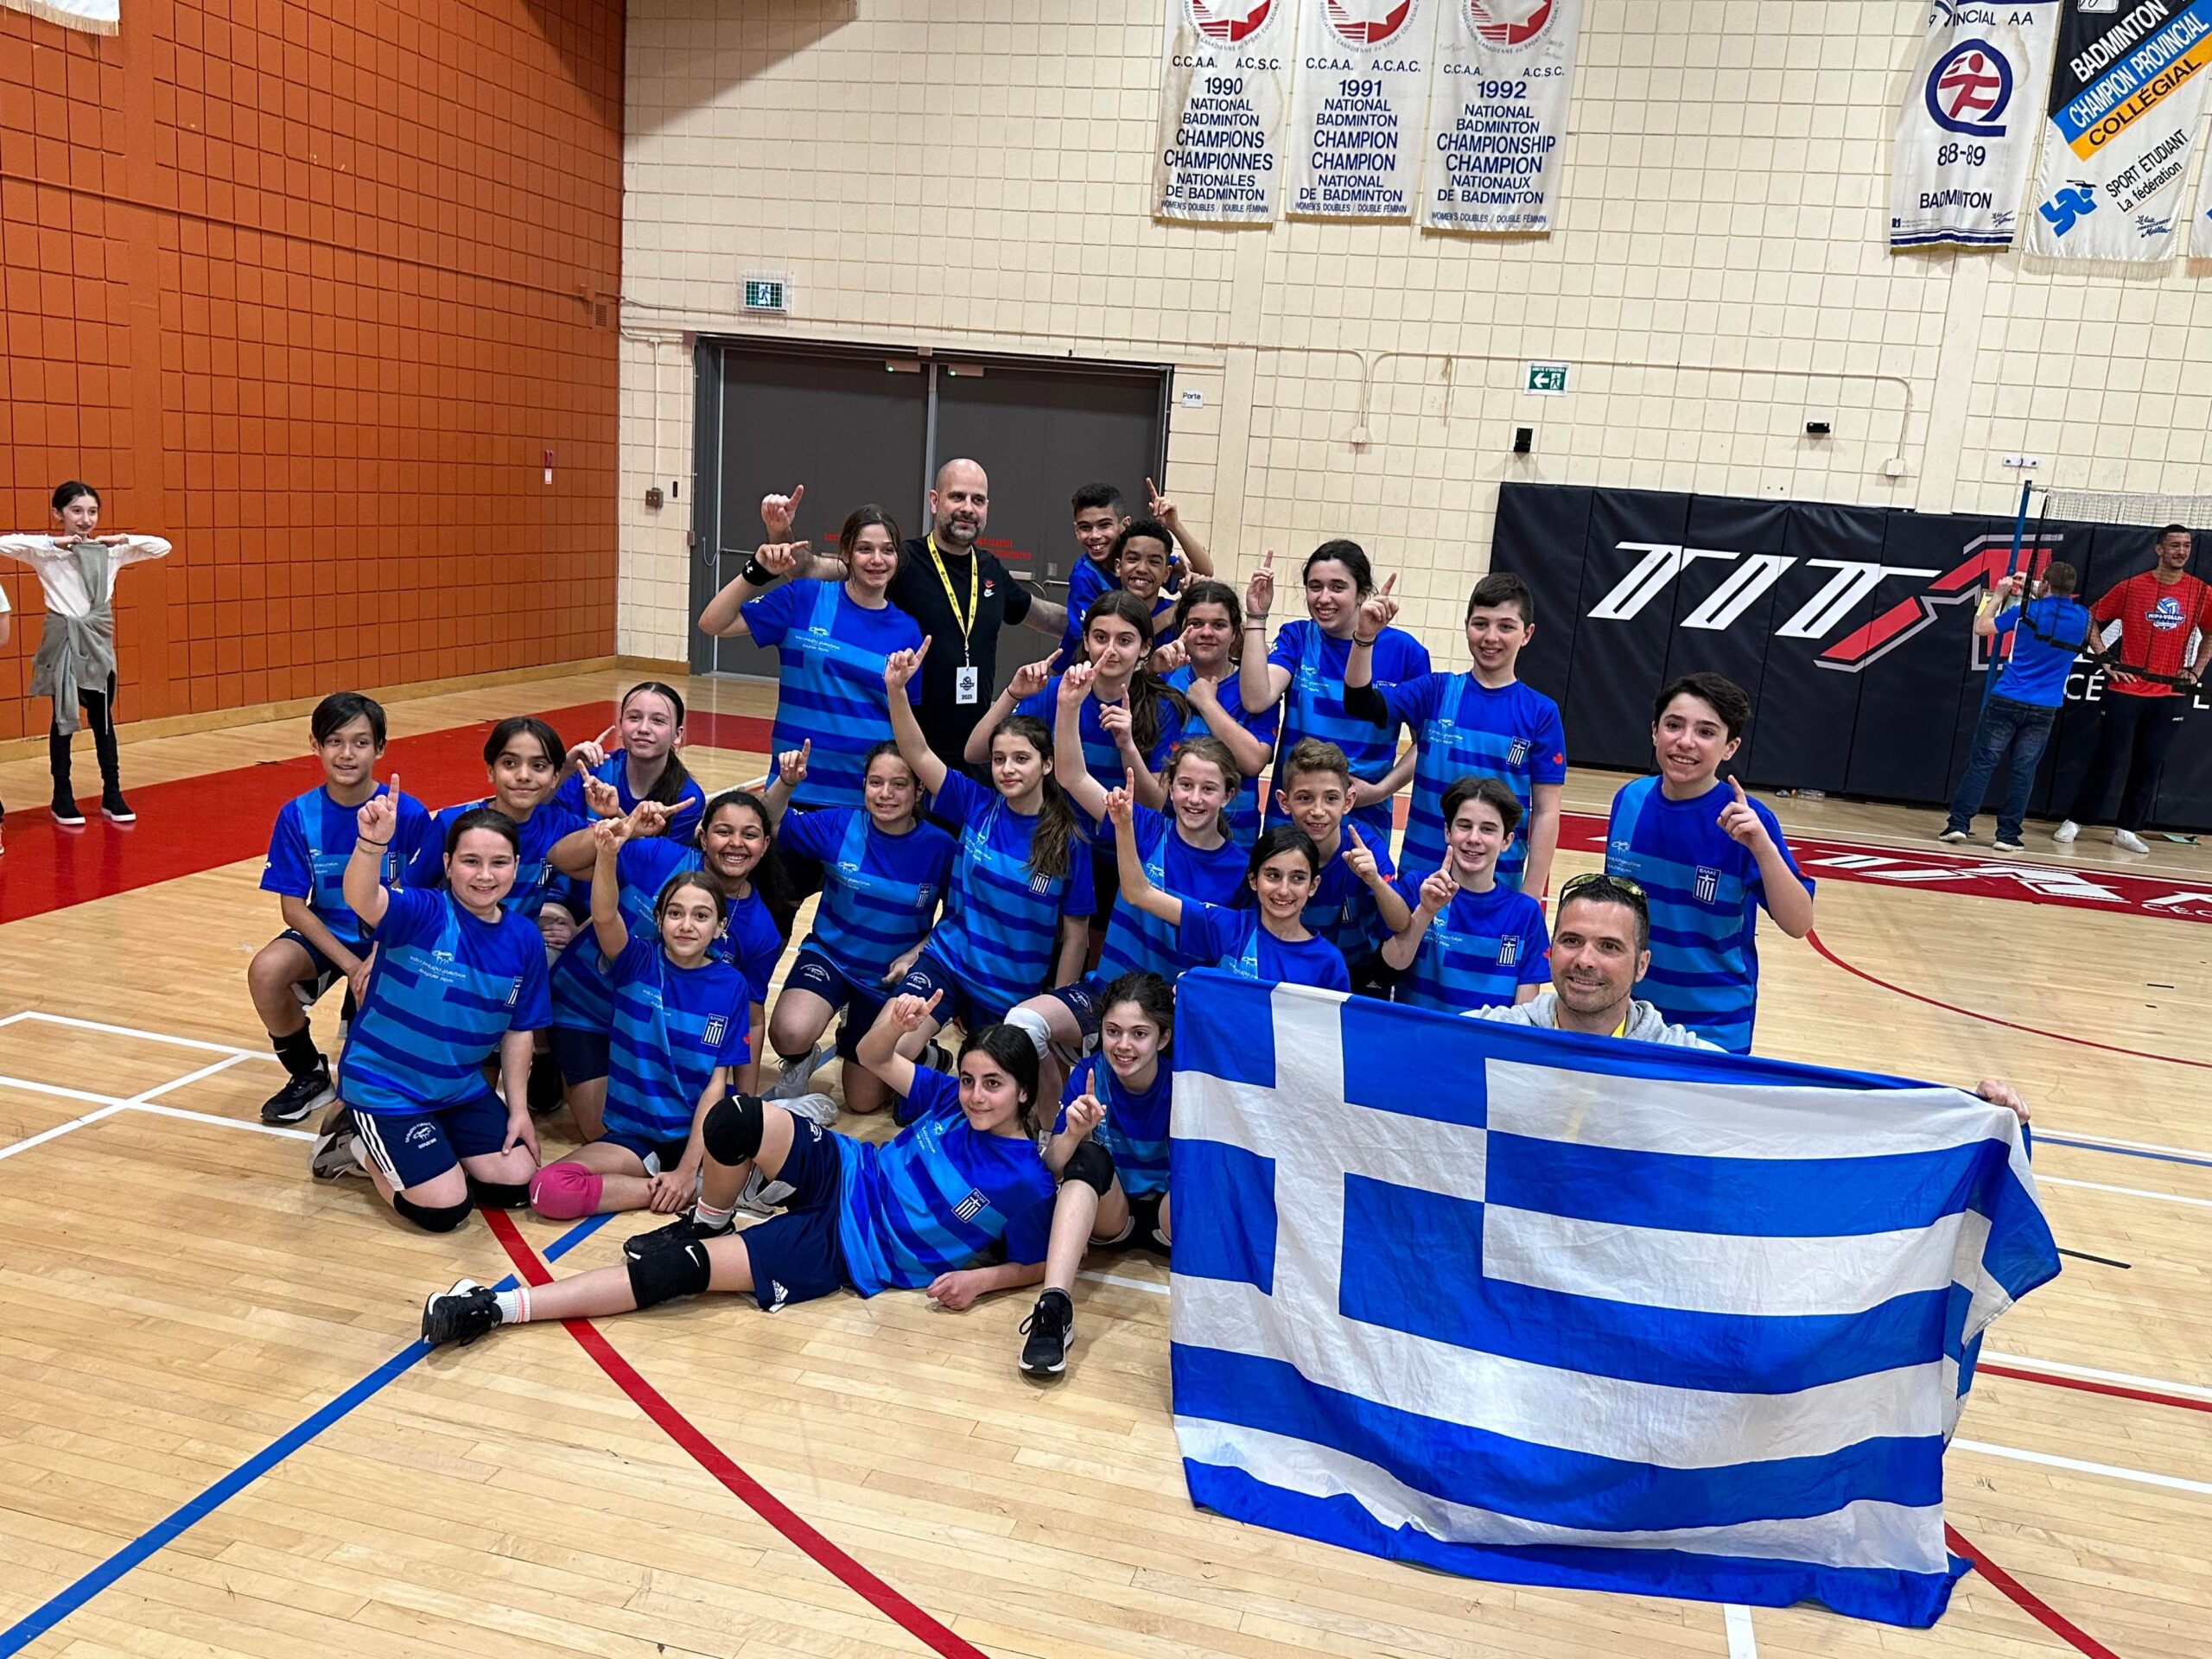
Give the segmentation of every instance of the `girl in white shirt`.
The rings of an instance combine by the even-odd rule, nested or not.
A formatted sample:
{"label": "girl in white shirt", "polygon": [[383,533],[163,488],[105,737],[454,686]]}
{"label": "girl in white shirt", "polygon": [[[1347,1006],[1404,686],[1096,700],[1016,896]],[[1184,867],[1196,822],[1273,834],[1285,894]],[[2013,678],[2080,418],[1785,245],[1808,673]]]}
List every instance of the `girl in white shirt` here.
{"label": "girl in white shirt", "polygon": [[81,827],[85,821],[71,787],[70,737],[78,728],[80,706],[92,728],[103,783],[102,815],[120,824],[136,820],[120,790],[113,704],[117,681],[111,601],[117,573],[125,564],[167,556],[172,544],[160,537],[116,534],[96,536],[100,505],[98,492],[86,483],[73,480],[60,486],[52,495],[55,533],[0,536],[0,554],[30,565],[43,588],[48,614],[32,670],[29,692],[54,700],[49,743],[54,821],[63,827]]}

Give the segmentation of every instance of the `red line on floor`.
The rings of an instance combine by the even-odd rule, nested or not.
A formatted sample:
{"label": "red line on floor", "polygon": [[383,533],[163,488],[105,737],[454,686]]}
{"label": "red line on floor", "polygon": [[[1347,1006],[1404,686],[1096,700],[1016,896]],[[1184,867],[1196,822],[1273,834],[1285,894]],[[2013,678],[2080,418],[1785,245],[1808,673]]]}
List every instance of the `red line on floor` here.
{"label": "red line on floor", "polygon": [[2136,1058],[2164,1062],[2198,1069],[2212,1070],[2212,1062],[2139,1051],[2013,1021],[1941,1001],[1886,981],[1840,957],[1822,941],[1815,930],[1806,936],[1814,949],[1830,963],[1862,980],[1893,993],[1952,1014],[2057,1041]]}
{"label": "red line on floor", "polygon": [[[987,1659],[985,1655],[845,1553],[734,1461],[629,1364],[589,1320],[569,1320],[563,1325],[590,1357],[645,1414],[709,1473],[804,1554],[929,1648],[949,1659]],[[485,1217],[523,1280],[534,1287],[550,1283],[552,1276],[505,1212],[486,1210]]]}
{"label": "red line on floor", "polygon": [[2120,1659],[2111,1649],[2087,1634],[2012,1577],[1948,1523],[1945,1529],[1948,1548],[1970,1560],[1997,1589],[2051,1631],[2090,1659]]}
{"label": "red line on floor", "polygon": [[[284,803],[315,786],[322,773],[311,753],[151,785],[125,785],[138,822],[127,827],[108,823],[93,809],[83,830],[60,829],[45,807],[10,813],[5,823],[5,855],[0,858],[0,923],[15,921],[220,867],[265,852],[274,816]],[[392,741],[378,766],[380,776],[400,775],[403,790],[434,808],[482,795],[487,788],[480,747],[493,722],[484,721]],[[702,747],[764,752],[769,744],[770,723],[758,717],[695,712],[687,720],[687,741]],[[611,714],[610,703],[559,708],[542,714],[568,741],[597,734]],[[298,722],[303,751],[307,743],[307,721]]]}
{"label": "red line on floor", "polygon": [[2127,1387],[2024,1370],[1993,1362],[1976,1364],[1975,1376],[1990,1375],[2074,1390],[2212,1414],[2212,1402]]}

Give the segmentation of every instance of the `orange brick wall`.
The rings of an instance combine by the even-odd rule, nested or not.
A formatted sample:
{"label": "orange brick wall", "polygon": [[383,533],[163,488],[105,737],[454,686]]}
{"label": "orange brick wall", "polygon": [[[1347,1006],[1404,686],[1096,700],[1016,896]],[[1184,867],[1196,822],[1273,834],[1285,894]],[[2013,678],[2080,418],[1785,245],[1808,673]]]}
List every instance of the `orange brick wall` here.
{"label": "orange brick wall", "polygon": [[[589,657],[613,648],[618,340],[614,328],[621,224],[623,0],[128,0],[120,37],[100,39],[0,9],[0,516],[10,529],[45,531],[51,486],[78,475],[102,490],[104,529],[158,532],[176,544],[168,562],[126,570],[117,591],[124,721]],[[44,730],[47,706],[24,702],[42,604],[28,569],[0,560],[16,626],[0,653],[0,738]]]}

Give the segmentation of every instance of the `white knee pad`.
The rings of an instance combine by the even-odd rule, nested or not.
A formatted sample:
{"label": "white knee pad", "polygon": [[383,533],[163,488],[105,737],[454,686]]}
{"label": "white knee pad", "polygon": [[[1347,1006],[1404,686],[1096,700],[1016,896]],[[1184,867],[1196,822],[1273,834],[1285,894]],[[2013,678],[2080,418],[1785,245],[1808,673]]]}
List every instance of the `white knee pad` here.
{"label": "white knee pad", "polygon": [[1027,1007],[1016,1007],[1007,1014],[1004,1023],[1019,1030],[1030,1038],[1040,1060],[1046,1057],[1052,1043],[1051,1027],[1044,1015]]}

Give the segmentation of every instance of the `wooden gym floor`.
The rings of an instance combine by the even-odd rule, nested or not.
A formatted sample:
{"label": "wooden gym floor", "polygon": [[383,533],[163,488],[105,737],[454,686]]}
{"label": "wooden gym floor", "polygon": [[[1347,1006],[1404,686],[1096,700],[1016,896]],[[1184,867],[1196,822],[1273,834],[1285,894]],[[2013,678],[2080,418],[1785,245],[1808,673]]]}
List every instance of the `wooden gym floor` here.
{"label": "wooden gym floor", "polygon": [[[256,1109],[279,1077],[243,989],[245,961],[277,925],[255,881],[274,805],[314,784],[303,720],[125,745],[137,827],[54,830],[37,760],[0,765],[0,797],[13,802],[0,893],[0,1656],[874,1655],[1573,1656],[2196,1656],[2212,1586],[2212,850],[2161,843],[2148,861],[2031,831],[2031,854],[1993,873],[1931,854],[1932,814],[1830,803],[1779,803],[1792,836],[1827,839],[1816,949],[1767,931],[1759,1046],[1779,1056],[1955,1081],[2010,1075],[2034,1103],[2044,1198],[2063,1245],[2088,1255],[1997,1325],[1948,1469],[1955,1547],[1983,1557],[1935,1631],[1903,1633],[1824,1614],[1516,1589],[1403,1568],[1195,1513],[1184,1496],[1167,1413],[1165,1274],[1145,1256],[1092,1259],[1070,1376],[1041,1389],[1015,1372],[1022,1293],[956,1316],[910,1294],[836,1299],[769,1318],[730,1298],[574,1331],[536,1327],[424,1359],[412,1345],[421,1296],[463,1273],[488,1281],[559,1254],[558,1272],[611,1262],[635,1217],[568,1230],[528,1217],[433,1238],[394,1223],[359,1184],[309,1182],[301,1132],[262,1128]],[[391,766],[434,805],[481,790],[480,721],[508,713],[562,710],[564,736],[589,735],[617,680],[601,672],[395,703]],[[697,682],[690,762],[710,786],[758,774],[770,697],[762,687]],[[1576,777],[1569,807],[1600,814],[1617,779]]]}

